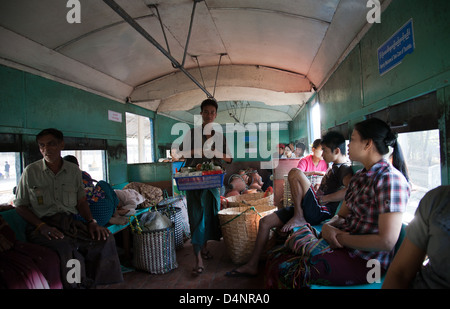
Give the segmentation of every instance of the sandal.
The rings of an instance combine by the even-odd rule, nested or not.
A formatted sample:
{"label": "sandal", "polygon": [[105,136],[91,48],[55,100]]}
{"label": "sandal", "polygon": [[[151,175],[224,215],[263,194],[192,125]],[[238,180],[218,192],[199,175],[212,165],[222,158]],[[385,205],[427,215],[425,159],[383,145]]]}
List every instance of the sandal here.
{"label": "sandal", "polygon": [[201,255],[202,259],[207,260],[213,259],[213,257],[209,251],[205,251],[207,252],[201,252]]}
{"label": "sandal", "polygon": [[202,274],[204,271],[204,267],[200,266],[198,267],[194,267],[192,270],[192,275],[193,275],[197,276]]}

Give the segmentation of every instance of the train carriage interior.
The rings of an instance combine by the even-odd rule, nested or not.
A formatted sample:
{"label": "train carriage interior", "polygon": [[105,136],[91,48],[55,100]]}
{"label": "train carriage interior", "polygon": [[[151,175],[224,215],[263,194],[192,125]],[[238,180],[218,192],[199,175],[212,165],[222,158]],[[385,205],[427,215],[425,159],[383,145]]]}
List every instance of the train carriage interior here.
{"label": "train carriage interior", "polygon": [[[200,103],[207,98],[214,98],[218,104],[216,122],[228,140],[233,162],[226,169],[225,186],[240,169],[256,168],[266,183],[280,177],[274,168],[267,167],[280,143],[303,142],[309,155],[313,141],[329,131],[339,131],[349,140],[355,123],[374,117],[384,120],[398,135],[408,167],[412,186],[411,197],[402,222],[410,222],[422,197],[436,187],[450,184],[450,22],[450,2],[446,0],[158,0],[5,0],[0,2],[0,205],[11,205],[15,197],[13,192],[26,166],[42,158],[35,137],[44,128],[56,128],[64,132],[65,146],[62,155],[76,155],[81,169],[119,189],[132,182],[149,183],[162,188],[171,196],[182,194],[174,183],[173,173],[182,166],[171,162],[171,146],[181,142],[185,131],[201,124]],[[239,281],[224,279],[223,273],[233,267],[222,242],[212,246],[217,254],[205,276],[195,280],[183,273],[183,268],[190,270],[192,255],[188,241],[178,254],[179,268],[168,275],[156,275],[135,271],[124,273],[125,283],[105,288],[262,288],[262,276]],[[115,234],[120,246],[130,234]],[[275,206],[283,206],[282,193],[275,197]],[[298,162],[280,160],[280,164],[290,167]],[[355,171],[362,167],[358,162],[352,162]]]}

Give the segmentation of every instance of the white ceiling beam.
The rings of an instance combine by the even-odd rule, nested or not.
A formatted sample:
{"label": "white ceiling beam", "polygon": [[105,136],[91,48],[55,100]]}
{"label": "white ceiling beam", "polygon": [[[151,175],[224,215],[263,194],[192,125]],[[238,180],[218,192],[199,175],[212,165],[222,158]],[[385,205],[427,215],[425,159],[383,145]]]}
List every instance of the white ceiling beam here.
{"label": "white ceiling beam", "polygon": [[12,66],[16,65],[31,69],[35,74],[47,77],[51,76],[61,81],[69,82],[74,86],[89,90],[98,94],[109,97],[121,102],[125,102],[126,98],[132,92],[133,87],[73,59],[63,55],[35,42],[9,30],[0,26],[0,58],[4,59],[3,64]]}

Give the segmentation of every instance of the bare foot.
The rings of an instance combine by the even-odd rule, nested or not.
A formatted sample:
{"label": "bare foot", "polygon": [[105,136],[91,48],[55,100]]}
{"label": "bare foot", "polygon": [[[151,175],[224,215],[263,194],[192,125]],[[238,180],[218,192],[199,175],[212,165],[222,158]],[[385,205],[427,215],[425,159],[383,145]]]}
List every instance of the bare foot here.
{"label": "bare foot", "polygon": [[304,219],[300,219],[292,217],[281,229],[281,232],[288,232],[292,230],[293,228],[305,225],[307,223]]}

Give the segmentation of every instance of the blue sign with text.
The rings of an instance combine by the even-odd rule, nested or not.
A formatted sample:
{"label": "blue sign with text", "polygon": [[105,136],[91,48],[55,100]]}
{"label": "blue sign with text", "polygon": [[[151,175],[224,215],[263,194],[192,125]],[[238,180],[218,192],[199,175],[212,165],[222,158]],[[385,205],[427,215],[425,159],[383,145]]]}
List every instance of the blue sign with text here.
{"label": "blue sign with text", "polygon": [[414,39],[413,26],[413,22],[411,18],[407,23],[406,23],[393,35],[384,43],[379,47],[377,51],[378,55],[378,66],[380,75],[384,74],[399,64],[407,54],[411,54],[414,50],[415,46]]}

